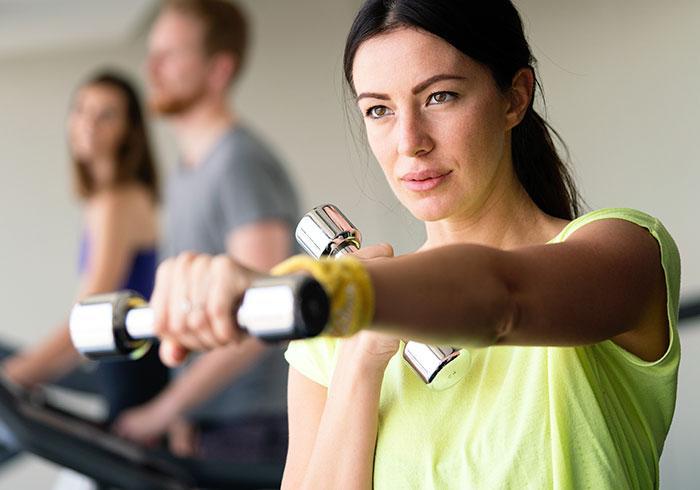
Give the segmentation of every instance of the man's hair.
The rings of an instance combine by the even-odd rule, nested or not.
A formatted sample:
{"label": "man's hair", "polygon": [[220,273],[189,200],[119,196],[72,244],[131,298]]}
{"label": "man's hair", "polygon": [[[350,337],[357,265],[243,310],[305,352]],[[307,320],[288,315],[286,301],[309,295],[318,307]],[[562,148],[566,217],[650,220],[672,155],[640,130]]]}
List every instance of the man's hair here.
{"label": "man's hair", "polygon": [[204,25],[204,49],[208,55],[223,53],[231,54],[235,57],[237,64],[233,78],[235,79],[240,73],[246,58],[249,36],[249,26],[245,15],[238,5],[226,0],[164,0],[160,11],[172,10],[197,19]]}

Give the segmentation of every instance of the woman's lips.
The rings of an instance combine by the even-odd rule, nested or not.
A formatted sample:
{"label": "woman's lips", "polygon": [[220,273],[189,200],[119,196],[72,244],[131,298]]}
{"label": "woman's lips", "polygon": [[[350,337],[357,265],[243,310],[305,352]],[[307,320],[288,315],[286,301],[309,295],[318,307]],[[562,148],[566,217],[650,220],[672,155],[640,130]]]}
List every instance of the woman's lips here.
{"label": "woman's lips", "polygon": [[404,186],[411,191],[422,192],[434,189],[444,181],[453,171],[446,171],[424,170],[426,171],[411,172],[399,178]]}

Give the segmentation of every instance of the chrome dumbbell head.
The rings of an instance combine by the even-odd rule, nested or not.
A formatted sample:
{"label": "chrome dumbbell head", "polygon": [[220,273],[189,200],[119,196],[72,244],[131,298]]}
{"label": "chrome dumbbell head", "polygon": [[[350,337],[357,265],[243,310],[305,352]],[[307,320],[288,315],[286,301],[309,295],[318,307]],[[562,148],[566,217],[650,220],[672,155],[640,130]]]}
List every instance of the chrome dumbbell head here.
{"label": "chrome dumbbell head", "polygon": [[255,287],[248,289],[238,310],[237,319],[239,325],[253,336],[269,342],[307,338],[318,336],[326,325],[330,314],[329,298],[320,283],[307,274],[293,274],[286,276],[269,277],[256,280]]}
{"label": "chrome dumbbell head", "polygon": [[151,311],[142,307],[146,306],[146,301],[133,291],[122,291],[115,293],[94,296],[77,304],[72,309],[69,322],[71,338],[74,346],[83,355],[91,359],[101,359],[113,357],[126,357],[134,359],[141,357],[148,351],[151,345],[152,334],[144,334],[144,338],[136,338],[131,331],[137,328],[127,329],[127,323],[137,325],[144,322],[152,322],[152,315],[150,319],[141,319],[140,311],[148,313]]}
{"label": "chrome dumbbell head", "polygon": [[426,384],[430,384],[446,365],[454,360],[460,355],[460,351],[452,347],[428,345],[412,341],[407,341],[404,348],[404,358]]}
{"label": "chrome dumbbell head", "polygon": [[295,234],[297,241],[310,256],[317,258],[327,256],[331,257],[355,251],[361,247],[361,235],[359,231],[343,214],[337,207],[331,204],[327,204],[317,207],[305,214],[298,224]]}

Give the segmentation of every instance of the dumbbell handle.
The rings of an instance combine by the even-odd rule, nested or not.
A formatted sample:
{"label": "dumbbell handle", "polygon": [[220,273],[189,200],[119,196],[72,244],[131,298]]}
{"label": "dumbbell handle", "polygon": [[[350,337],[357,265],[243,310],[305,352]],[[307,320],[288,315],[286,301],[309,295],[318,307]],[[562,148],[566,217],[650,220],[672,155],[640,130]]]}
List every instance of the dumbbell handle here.
{"label": "dumbbell handle", "polygon": [[154,324],[154,311],[148,306],[134,308],[127,312],[125,322],[126,331],[130,337],[136,340],[153,340],[154,336],[153,326]]}
{"label": "dumbbell handle", "polygon": [[[317,336],[328,321],[329,311],[328,298],[321,285],[313,278],[302,273],[284,276],[268,277],[256,280],[246,291],[236,316],[238,325],[252,335],[266,341],[285,340]],[[71,312],[70,325],[71,337],[76,348],[86,356],[94,359],[107,357],[128,355],[134,358],[140,357],[156,337],[154,331],[154,313],[147,303],[135,293],[129,291],[91,297],[75,306]]]}

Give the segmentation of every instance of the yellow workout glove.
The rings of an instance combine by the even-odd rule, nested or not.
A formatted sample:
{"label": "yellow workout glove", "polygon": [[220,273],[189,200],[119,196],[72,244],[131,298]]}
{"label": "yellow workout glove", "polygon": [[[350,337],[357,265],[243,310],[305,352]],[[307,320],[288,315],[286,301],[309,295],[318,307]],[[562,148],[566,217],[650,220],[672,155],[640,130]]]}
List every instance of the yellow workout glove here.
{"label": "yellow workout glove", "polygon": [[374,292],[369,274],[360,261],[351,257],[343,257],[339,259],[322,258],[318,260],[302,255],[297,255],[281,263],[272,269],[272,275],[284,275],[299,272],[307,272],[317,280],[323,287],[328,295],[330,302],[330,315],[328,324],[322,334],[337,337],[349,337],[370,324],[374,315]]}

